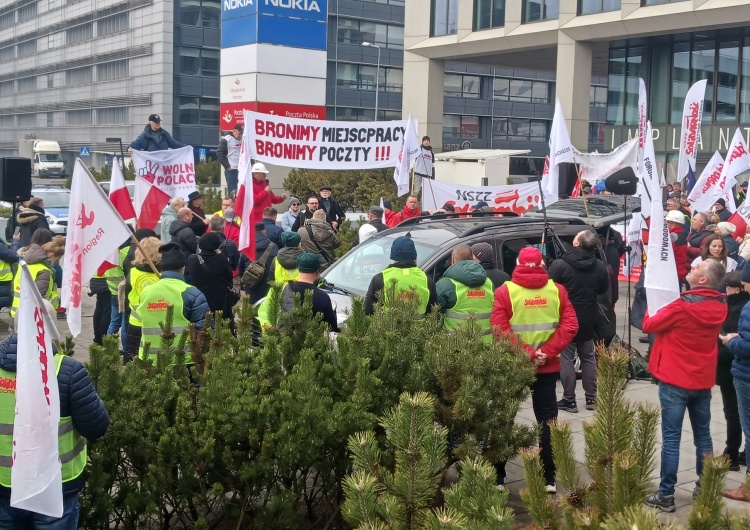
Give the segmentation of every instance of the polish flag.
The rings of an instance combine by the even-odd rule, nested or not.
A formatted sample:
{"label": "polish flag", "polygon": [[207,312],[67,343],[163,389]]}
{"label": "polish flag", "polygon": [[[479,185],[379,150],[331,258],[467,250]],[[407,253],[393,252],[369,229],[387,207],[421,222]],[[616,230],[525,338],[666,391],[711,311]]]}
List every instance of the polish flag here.
{"label": "polish flag", "polygon": [[[125,222],[134,220],[136,216],[135,210],[128,191],[118,158],[115,157],[112,165],[112,172],[109,190],[109,198],[113,205]],[[119,263],[119,253],[116,251],[113,255],[106,259],[97,270],[97,274],[101,276],[108,270],[117,267]]]}
{"label": "polish flag", "polygon": [[247,133],[248,129],[245,129],[240,153],[240,157],[238,167],[239,187],[235,203],[235,212],[241,219],[249,221],[241,223],[240,227],[239,242],[238,249],[250,259],[255,261],[255,228],[250,220],[252,219],[251,213],[254,205],[253,182],[250,151],[245,147],[248,145]]}
{"label": "polish flag", "polygon": [[166,205],[172,198],[169,194],[159,188],[146,178],[136,175],[135,196],[137,227],[142,228],[147,228],[154,229],[159,221],[162,211]]}
{"label": "polish flag", "polygon": [[570,196],[572,198],[577,198],[581,196],[581,183],[580,176],[576,181],[576,182]]}

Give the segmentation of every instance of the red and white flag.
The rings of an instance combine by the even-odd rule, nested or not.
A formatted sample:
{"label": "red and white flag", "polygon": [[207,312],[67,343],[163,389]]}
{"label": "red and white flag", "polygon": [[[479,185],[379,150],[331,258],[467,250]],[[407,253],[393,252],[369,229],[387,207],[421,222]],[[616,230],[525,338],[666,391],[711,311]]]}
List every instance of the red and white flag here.
{"label": "red and white flag", "polygon": [[243,136],[238,167],[238,176],[239,184],[238,191],[235,203],[235,212],[241,219],[249,221],[241,223],[240,227],[239,242],[238,249],[250,259],[255,261],[255,228],[249,220],[253,219],[251,215],[254,204],[252,168],[250,151],[246,148],[248,144],[247,127]]}
{"label": "red and white flag", "polygon": [[678,163],[677,182],[681,182],[688,177],[689,167],[695,173],[697,152],[700,135],[705,93],[707,84],[707,80],[700,80],[691,87],[686,95],[682,118],[681,138]]}
{"label": "red and white flag", "polygon": [[750,169],[750,155],[744,138],[740,129],[737,128],[729,148],[721,174],[714,190],[714,194],[717,198],[724,198],[725,200],[727,209],[731,212],[736,211],[732,193],[733,188],[737,183],[736,177]]}
{"label": "red and white flag", "polygon": [[[135,209],[131,200],[120,165],[119,160],[115,157],[112,164],[112,172],[109,190],[109,198],[113,205],[124,221],[134,221],[136,217]],[[97,273],[101,276],[108,270],[119,266],[119,254],[116,250],[112,255],[105,260],[98,268]]]}
{"label": "red and white flag", "polygon": [[637,168],[639,171],[643,168],[644,155],[646,140],[648,118],[647,117],[647,95],[645,83],[643,79],[639,77],[639,88],[638,109],[639,119],[638,140],[637,163]]}
{"label": "red and white flag", "polygon": [[697,180],[688,197],[689,202],[693,211],[707,212],[715,203],[718,197],[714,197],[714,188],[720,177],[723,170],[724,160],[720,153],[716,151]]}
{"label": "red and white flag", "polygon": [[131,234],[129,229],[103,191],[80,159],[76,159],[71,186],[69,223],[67,233],[63,268],[65,272],[62,280],[61,303],[67,310],[67,321],[71,334],[75,337],[81,332],[81,302],[83,295],[83,283],[94,275],[99,267]]}
{"label": "red and white flag", "polygon": [[21,262],[20,303],[18,310],[16,389],[15,397],[16,403],[13,430],[13,446],[11,476],[12,487],[10,501],[11,507],[59,518],[63,513],[63,502],[61,468],[58,451],[58,429],[60,417],[60,402],[55,363],[53,356],[52,341],[59,338],[56,328],[46,308],[25,262]]}
{"label": "red and white flag", "polygon": [[559,200],[559,171],[558,164],[574,159],[575,151],[571,143],[569,135],[559,100],[556,98],[555,111],[552,123],[551,132],[549,143],[550,150],[548,167],[543,175],[542,186],[544,195],[545,205],[553,204]]}
{"label": "red and white flag", "polygon": [[136,216],[138,228],[147,228],[154,229],[159,221],[162,211],[172,198],[169,194],[159,188],[144,178],[136,175],[136,180],[134,196],[136,207]]}
{"label": "red and white flag", "polygon": [[410,169],[418,157],[420,149],[420,144],[417,134],[417,122],[409,115],[400,152],[398,156],[393,178],[397,186],[397,196],[401,196],[409,192],[410,188]]}
{"label": "red and white flag", "polygon": [[181,197],[187,201],[190,193],[197,190],[195,172],[195,160],[192,146],[186,146],[182,148],[171,150],[163,150],[150,152],[146,151],[133,151],[131,154],[137,176],[144,178],[166,193],[171,197]]}

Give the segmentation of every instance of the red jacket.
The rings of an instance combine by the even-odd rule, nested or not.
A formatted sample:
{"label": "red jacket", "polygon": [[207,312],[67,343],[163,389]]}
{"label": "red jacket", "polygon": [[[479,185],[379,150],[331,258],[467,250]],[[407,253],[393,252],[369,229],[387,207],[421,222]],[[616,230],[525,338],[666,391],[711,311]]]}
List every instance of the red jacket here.
{"label": "red jacket", "polygon": [[669,304],[652,316],[647,313],[643,321],[643,332],[657,334],[649,359],[649,371],[660,381],[688,390],[700,390],[711,389],[715,383],[718,350],[717,345],[717,338],[727,314],[726,297],[714,289],[694,289],[682,293],[680,298]]}
{"label": "red jacket", "polygon": [[406,220],[417,217],[421,214],[421,210],[418,208],[414,210],[409,210],[405,204],[401,212],[395,213],[390,222],[391,224],[388,223],[388,219],[386,218],[388,227],[392,227],[397,225]]}
{"label": "red jacket", "polygon": [[688,261],[688,246],[686,237],[681,227],[675,227],[669,230],[670,234],[676,234],[677,240],[672,243],[675,259],[677,274],[679,279],[684,279],[690,270],[690,265]]}
{"label": "red jacket", "polygon": [[263,214],[264,209],[272,205],[281,203],[284,199],[280,196],[273,194],[273,192],[266,192],[265,189],[268,185],[263,181],[259,181],[253,178],[253,192],[254,202],[250,222],[253,223],[249,226],[252,234],[254,232],[256,223],[262,222]]}
{"label": "red jacket", "polygon": [[[560,307],[560,321],[558,327],[548,341],[539,348],[543,353],[547,354],[548,359],[546,364],[537,368],[537,373],[555,373],[560,371],[560,364],[559,355],[575,336],[578,331],[578,320],[573,305],[569,300],[567,290],[561,285],[555,284],[559,291]],[[494,304],[490,320],[492,327],[497,327],[500,334],[513,334],[509,320],[513,317],[512,305],[507,285],[503,285],[495,291]],[[511,281],[520,286],[529,289],[539,289],[546,285],[549,280],[548,272],[542,267],[533,267],[517,266],[513,272]],[[535,350],[524,344],[525,349],[529,352],[530,359],[534,358]]]}
{"label": "red jacket", "polygon": [[384,209],[385,219],[385,223],[388,228],[395,226],[394,221],[393,223],[394,217],[397,215],[392,210],[388,209]]}

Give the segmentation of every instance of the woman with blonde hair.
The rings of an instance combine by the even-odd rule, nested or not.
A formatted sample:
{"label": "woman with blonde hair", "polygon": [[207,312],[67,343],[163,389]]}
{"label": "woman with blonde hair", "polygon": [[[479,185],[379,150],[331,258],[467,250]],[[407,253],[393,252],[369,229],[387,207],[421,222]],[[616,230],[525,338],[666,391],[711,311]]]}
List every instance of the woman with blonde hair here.
{"label": "woman with blonde hair", "polygon": [[131,360],[137,355],[142,335],[141,322],[138,311],[140,296],[144,288],[157,282],[160,276],[152,270],[152,266],[158,266],[161,256],[158,250],[162,243],[160,239],[155,237],[144,237],[140,242],[140,248],[136,248],[132,267],[129,272],[126,281],[127,302],[130,312],[127,333],[127,345],[123,361],[126,363]]}

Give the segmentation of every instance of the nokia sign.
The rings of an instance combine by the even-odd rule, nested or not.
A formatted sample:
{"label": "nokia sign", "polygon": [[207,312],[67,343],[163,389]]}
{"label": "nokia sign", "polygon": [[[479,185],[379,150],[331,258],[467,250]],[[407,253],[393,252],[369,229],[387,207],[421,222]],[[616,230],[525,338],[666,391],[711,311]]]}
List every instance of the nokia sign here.
{"label": "nokia sign", "polygon": [[244,8],[248,6],[253,6],[254,4],[253,0],[224,0],[223,5],[223,11],[230,11],[236,9]]}
{"label": "nokia sign", "polygon": [[265,5],[267,5],[292,10],[297,10],[321,13],[321,9],[318,1],[314,0],[265,0]]}

